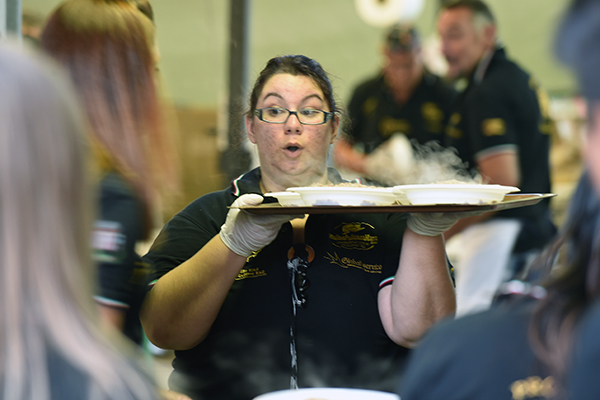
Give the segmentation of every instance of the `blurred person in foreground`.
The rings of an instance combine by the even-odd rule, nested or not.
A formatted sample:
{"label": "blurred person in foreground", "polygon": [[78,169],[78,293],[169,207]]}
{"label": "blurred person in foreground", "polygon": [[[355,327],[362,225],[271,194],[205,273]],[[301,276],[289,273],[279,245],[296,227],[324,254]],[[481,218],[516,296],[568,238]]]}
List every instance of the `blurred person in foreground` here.
{"label": "blurred person in foreground", "polygon": [[128,355],[134,354],[115,329],[101,330],[92,296],[94,277],[89,244],[93,210],[90,194],[88,144],[85,132],[87,125],[67,76],[49,61],[2,44],[0,48],[0,228],[0,373],[0,398],[5,400],[124,399],[153,400],[158,397],[151,380]]}
{"label": "blurred person in foreground", "polygon": [[[588,174],[584,174],[572,198],[567,218],[559,234],[550,244],[547,251],[534,261],[530,271],[536,276],[543,277],[542,282],[519,281],[514,280],[501,285],[501,301],[493,308],[456,319],[442,322],[431,330],[411,355],[399,391],[402,399],[415,400],[432,400],[436,399],[457,400],[553,399],[565,397],[565,378],[570,357],[569,348],[581,314],[599,294],[600,266],[598,259],[600,224],[600,202]],[[593,370],[597,374],[600,368],[596,365]]]}
{"label": "blurred person in foreground", "polygon": [[343,134],[334,146],[333,156],[335,164],[339,167],[386,185],[409,183],[412,176],[412,149],[411,140],[422,145],[433,140],[440,142],[443,138],[443,130],[449,118],[451,101],[456,93],[438,77],[428,71],[424,65],[420,38],[415,28],[404,24],[396,24],[387,33],[383,51],[385,63],[380,73],[356,87],[347,108],[348,122],[343,128]]}
{"label": "blurred person in foreground", "polygon": [[172,157],[157,92],[155,76],[157,57],[152,9],[147,1],[107,0],[66,0],[51,14],[41,36],[41,47],[67,69],[74,82],[89,121],[94,160],[99,170],[97,175],[99,208],[94,230],[93,250],[98,265],[99,291],[96,297],[104,320],[122,330],[127,337],[137,344],[142,344],[143,334],[138,313],[146,291],[148,269],[135,251],[136,243],[150,238],[158,204],[159,188],[172,187],[169,182],[175,182]]}
{"label": "blurred person in foreground", "polygon": [[555,50],[559,59],[574,71],[582,94],[588,103],[588,128],[583,148],[586,170],[571,201],[568,216],[558,235],[533,265],[532,271],[546,271],[542,286],[516,281],[504,285],[504,301],[491,310],[442,323],[428,333],[408,364],[406,377],[400,392],[404,400],[441,399],[567,399],[580,400],[597,399],[600,392],[598,377],[600,369],[600,215],[600,79],[597,73],[600,63],[600,3],[596,0],[575,0],[569,7],[556,35]]}
{"label": "blurred person in foreground", "polygon": [[[591,261],[596,265],[596,269],[591,269],[587,272],[586,281],[572,292],[577,294],[576,301],[582,308],[576,313],[564,314],[568,316],[574,315],[573,320],[583,313],[584,317],[579,325],[565,318],[565,323],[561,325],[554,323],[545,348],[551,361],[558,366],[567,370],[567,393],[570,399],[584,400],[597,399],[600,392],[600,382],[598,378],[600,371],[600,290],[600,273],[597,268],[600,264],[600,227],[595,232],[594,250]],[[580,92],[587,102],[588,130],[582,149],[596,191],[600,194],[600,78],[597,73],[600,66],[600,2],[596,0],[574,0],[568,10],[557,36],[557,52],[560,59],[573,70],[577,79]],[[594,304],[589,311],[583,312],[593,300]],[[560,316],[563,312],[557,309],[556,316]],[[572,361],[568,356],[573,353]]]}
{"label": "blurred person in foreground", "polygon": [[198,198],[168,222],[144,259],[153,267],[151,287],[140,316],[147,335],[157,346],[175,350],[174,370],[169,379],[170,387],[195,399],[244,400],[274,390],[316,386],[353,387],[393,391],[407,352],[433,323],[454,313],[454,292],[441,234],[463,214],[361,214],[255,215],[238,207],[262,204],[264,195],[296,186],[333,185],[343,182],[336,170],[327,167],[328,151],[338,132],[339,112],[328,76],[316,61],[300,54],[271,58],[254,84],[245,121],[249,141],[257,145],[261,166],[233,180],[230,187]]}
{"label": "blurred person in foreground", "polygon": [[[488,6],[480,0],[447,1],[442,7],[438,17],[437,28],[441,38],[442,51],[448,62],[448,76],[455,79],[464,78],[468,84],[458,97],[444,135],[443,146],[457,149],[458,155],[476,175],[481,175],[484,183],[518,187],[523,193],[547,193],[551,192],[550,179],[549,150],[553,125],[548,116],[548,99],[532,77],[515,63],[507,58],[504,47],[498,42],[496,21]],[[553,236],[555,232],[549,209],[549,198],[534,206],[501,211],[461,220],[444,235],[447,240],[460,233],[453,245],[459,250],[458,258],[453,261],[456,273],[457,316],[489,308],[499,284],[525,269],[530,260],[534,258]]]}

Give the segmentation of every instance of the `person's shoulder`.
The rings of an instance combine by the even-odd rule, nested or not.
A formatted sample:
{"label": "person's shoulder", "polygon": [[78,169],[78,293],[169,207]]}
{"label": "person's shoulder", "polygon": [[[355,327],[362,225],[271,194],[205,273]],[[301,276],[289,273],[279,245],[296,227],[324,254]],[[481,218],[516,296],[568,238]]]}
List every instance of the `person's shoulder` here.
{"label": "person's shoulder", "polygon": [[102,197],[111,196],[123,196],[127,197],[135,195],[135,191],[133,187],[129,181],[122,175],[116,172],[105,172],[102,176],[99,182],[100,193]]}
{"label": "person's shoulder", "polygon": [[[493,342],[497,340],[501,337],[515,331],[516,326],[528,324],[534,304],[529,301],[518,301],[518,302],[507,304],[502,304],[482,312],[467,315],[454,319],[444,321],[432,329],[425,340],[435,340],[440,337],[445,338],[450,337],[459,338],[462,343],[487,342]],[[432,339],[428,339],[430,335]]]}
{"label": "person's shoulder", "polygon": [[260,169],[257,168],[239,176],[232,181],[229,186],[224,189],[205,194],[197,198],[190,203],[182,210],[178,214],[179,217],[189,217],[200,213],[218,216],[227,213],[229,206],[241,195],[249,193],[260,193]]}
{"label": "person's shoulder", "polygon": [[199,214],[215,215],[227,212],[227,208],[234,201],[236,197],[230,188],[226,188],[218,191],[208,193],[201,196],[192,201],[175,216],[178,217],[189,218]]}
{"label": "person's shoulder", "polygon": [[518,64],[513,60],[507,57],[503,50],[501,56],[496,57],[495,56],[487,70],[482,83],[482,87],[492,87],[499,90],[509,90],[516,87],[520,84],[529,86],[530,74],[526,71]]}
{"label": "person's shoulder", "polygon": [[597,378],[597,367],[600,360],[600,344],[598,340],[598,333],[600,330],[600,300],[596,300],[595,304],[586,312],[580,323],[574,346],[573,357],[567,385],[570,398],[584,400],[597,398],[598,392],[600,389],[600,383]]}
{"label": "person's shoulder", "polygon": [[446,101],[453,99],[457,94],[456,90],[448,83],[444,81],[441,77],[428,71],[425,71],[423,79],[423,86],[436,96],[441,98]]}

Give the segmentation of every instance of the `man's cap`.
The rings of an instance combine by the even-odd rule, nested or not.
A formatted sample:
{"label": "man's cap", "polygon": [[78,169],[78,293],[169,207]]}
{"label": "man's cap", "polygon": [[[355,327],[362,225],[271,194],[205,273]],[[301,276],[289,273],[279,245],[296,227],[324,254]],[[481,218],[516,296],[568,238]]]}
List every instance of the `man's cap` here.
{"label": "man's cap", "polygon": [[390,52],[408,52],[420,46],[419,36],[414,27],[400,24],[394,24],[386,36],[386,43]]}

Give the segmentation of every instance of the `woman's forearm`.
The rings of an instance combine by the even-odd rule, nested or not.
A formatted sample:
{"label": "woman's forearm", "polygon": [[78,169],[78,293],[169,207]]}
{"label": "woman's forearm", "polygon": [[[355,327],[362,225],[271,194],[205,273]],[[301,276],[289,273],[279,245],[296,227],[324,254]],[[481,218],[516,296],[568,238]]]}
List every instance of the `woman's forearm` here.
{"label": "woman's forearm", "polygon": [[379,307],[382,320],[388,336],[397,343],[409,347],[413,346],[421,337],[431,325],[445,317],[453,315],[456,309],[456,302],[454,289],[448,268],[442,236],[425,236],[419,235],[407,229],[404,236],[399,266],[393,284],[380,290],[379,299]]}
{"label": "woman's forearm", "polygon": [[146,297],[140,318],[145,331],[150,341],[161,348],[179,350],[189,349],[201,342],[209,331],[236,277],[245,264],[246,259],[234,253],[225,246],[219,236],[218,234],[191,258],[160,278]]}

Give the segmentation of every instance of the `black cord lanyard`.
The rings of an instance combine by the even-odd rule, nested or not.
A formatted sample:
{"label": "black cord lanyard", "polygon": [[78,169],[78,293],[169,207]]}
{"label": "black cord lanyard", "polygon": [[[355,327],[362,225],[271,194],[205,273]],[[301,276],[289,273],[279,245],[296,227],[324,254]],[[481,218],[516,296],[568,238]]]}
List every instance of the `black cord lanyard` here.
{"label": "black cord lanyard", "polygon": [[287,264],[291,283],[292,314],[290,328],[290,344],[291,366],[290,389],[298,389],[298,362],[296,345],[297,329],[297,310],[298,306],[302,308],[306,307],[306,291],[310,285],[307,275],[307,270],[310,264],[314,259],[315,255],[314,250],[309,246],[304,243],[304,224],[306,220],[303,220],[301,225],[294,226],[292,222],[294,237],[294,243],[288,252],[288,260]]}

